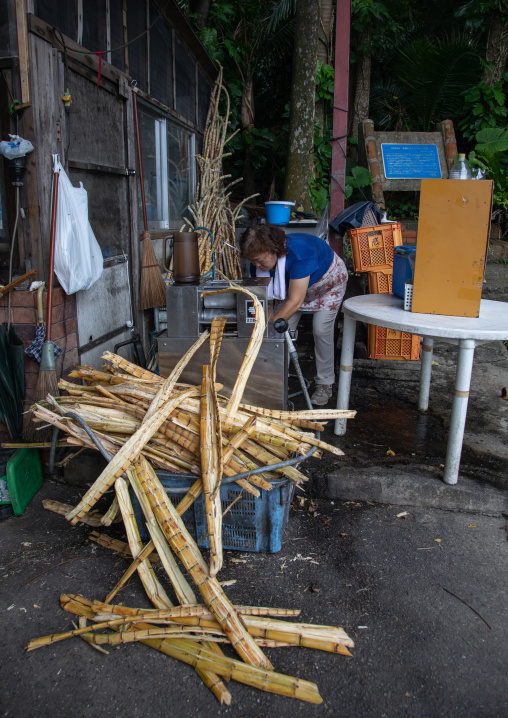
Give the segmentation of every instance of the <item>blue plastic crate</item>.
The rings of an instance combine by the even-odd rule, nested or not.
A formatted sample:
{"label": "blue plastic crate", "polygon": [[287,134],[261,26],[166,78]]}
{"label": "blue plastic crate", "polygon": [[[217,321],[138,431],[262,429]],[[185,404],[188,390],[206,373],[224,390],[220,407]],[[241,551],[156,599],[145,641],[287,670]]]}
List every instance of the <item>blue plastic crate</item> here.
{"label": "blue plastic crate", "polygon": [[[290,480],[281,478],[270,481],[273,486],[271,491],[260,490],[260,496],[257,498],[244,491],[242,496],[227,513],[223,518],[222,540],[224,550],[232,550],[274,553],[280,551],[284,530],[289,518],[289,508],[293,492],[293,485]],[[201,548],[209,548],[204,500],[202,494],[183,516],[184,523]],[[159,478],[171,501],[176,505],[195,480],[158,472]],[[242,492],[241,487],[234,483],[221,486],[220,494],[223,513]],[[139,503],[132,492],[133,508],[143,541],[149,537]]]}
{"label": "blue plastic crate", "polygon": [[409,257],[416,252],[416,246],[411,246],[403,245],[395,248],[393,258],[393,268],[392,291],[393,294],[403,299],[405,295],[405,282],[413,278],[413,272],[410,264]]}
{"label": "blue plastic crate", "polygon": [[[185,495],[192,485],[195,480],[184,476],[179,476],[163,472],[157,472],[158,477],[166,491],[167,494],[172,503],[176,506]],[[144,541],[148,540],[150,536],[139,501],[131,487],[129,487],[129,491],[132,505],[136,521],[138,526],[141,539]],[[183,520],[186,527],[191,535],[196,539],[196,527],[194,513],[194,507],[196,502],[183,514]]]}

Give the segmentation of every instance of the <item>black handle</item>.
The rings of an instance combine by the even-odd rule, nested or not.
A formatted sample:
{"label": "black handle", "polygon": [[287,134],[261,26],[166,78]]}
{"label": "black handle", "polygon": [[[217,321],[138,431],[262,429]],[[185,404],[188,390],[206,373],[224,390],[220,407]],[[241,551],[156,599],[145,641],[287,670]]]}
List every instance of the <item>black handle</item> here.
{"label": "black handle", "polygon": [[286,332],[287,331],[289,326],[287,321],[283,318],[280,318],[274,321],[274,328],[277,332],[282,334]]}

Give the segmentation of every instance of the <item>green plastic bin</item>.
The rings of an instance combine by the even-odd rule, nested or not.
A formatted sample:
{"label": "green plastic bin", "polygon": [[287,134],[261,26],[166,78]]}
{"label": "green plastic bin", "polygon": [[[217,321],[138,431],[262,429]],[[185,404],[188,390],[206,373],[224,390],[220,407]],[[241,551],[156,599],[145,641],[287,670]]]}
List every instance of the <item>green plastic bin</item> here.
{"label": "green plastic bin", "polygon": [[15,515],[22,515],[31,500],[41,487],[43,482],[42,468],[38,450],[31,448],[23,448],[15,451],[6,464],[6,474],[0,478],[0,506],[6,506],[11,505]]}

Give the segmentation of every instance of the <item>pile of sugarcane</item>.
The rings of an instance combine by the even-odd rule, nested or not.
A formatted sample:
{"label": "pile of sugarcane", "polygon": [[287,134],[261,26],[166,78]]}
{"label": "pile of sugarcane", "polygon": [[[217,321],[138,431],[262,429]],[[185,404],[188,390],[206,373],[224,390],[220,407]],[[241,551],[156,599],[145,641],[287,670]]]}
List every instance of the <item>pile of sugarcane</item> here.
{"label": "pile of sugarcane", "polygon": [[[341,628],[294,623],[279,618],[300,614],[293,610],[233,606],[216,577],[222,565],[220,484],[223,477],[234,475],[245,468],[266,465],[267,472],[240,483],[245,490],[255,494],[270,488],[269,477],[282,475],[299,484],[306,477],[294,467],[269,468],[293,452],[304,453],[312,446],[342,453],[320,441],[307,429],[321,427],[316,419],[346,415],[336,411],[274,412],[240,404],[243,391],[261,344],[264,324],[263,310],[256,296],[233,284],[227,291],[248,293],[256,306],[256,320],[249,346],[229,399],[218,395],[215,377],[225,319],[215,319],[210,332],[202,335],[165,381],[109,352],[103,356],[110,363],[100,372],[81,367],[74,373],[87,384],[60,383],[69,396],[53,398],[32,408],[37,419],[58,427],[66,433],[68,442],[84,447],[95,446],[81,426],[67,412],[80,415],[113,458],[75,508],[46,501],[46,508],[64,513],[68,521],[107,526],[121,516],[129,545],[121,550],[130,552],[132,563],[103,601],[91,601],[76,595],[61,597],[62,608],[80,617],[75,630],[34,639],[26,648],[32,650],[77,635],[104,652],[103,646],[139,641],[191,665],[221,703],[229,704],[232,697],[222,681],[231,678],[260,689],[318,704],[322,701],[315,684],[276,673],[261,648],[297,645],[348,655],[353,643]],[[181,517],[202,492],[204,496],[210,553],[208,565]],[[194,470],[199,478],[175,507],[170,501],[157,476],[154,465],[178,471]],[[136,571],[154,608],[132,608],[113,603],[113,599]],[[191,356],[209,338],[211,362],[204,367],[200,388],[177,382]],[[129,485],[140,505],[151,539],[143,546],[131,503]],[[152,568],[153,560],[159,558],[180,605],[174,606]],[[103,517],[98,516],[94,505],[113,484],[116,497]],[[230,643],[241,660],[226,657],[219,644]],[[202,597],[199,601],[175,559],[179,560]],[[94,532],[93,541],[113,547],[114,540]]]}
{"label": "pile of sugarcane", "polygon": [[[222,68],[220,68],[219,75],[212,93],[204,134],[202,154],[197,156],[200,175],[194,204],[188,208],[194,221],[194,227],[207,227],[213,235],[216,268],[222,275],[231,279],[240,279],[242,275],[238,252],[235,239],[235,231],[236,221],[243,206],[251,197],[245,199],[232,210],[230,203],[231,187],[242,180],[242,177],[226,184],[231,175],[222,175],[222,160],[229,155],[225,151],[225,146],[237,132],[227,136],[229,122],[230,104],[229,96],[222,83]],[[212,267],[212,241],[208,232],[200,231],[198,239],[201,275],[209,272]],[[219,112],[219,105],[222,95],[225,99],[226,110],[222,117]]]}

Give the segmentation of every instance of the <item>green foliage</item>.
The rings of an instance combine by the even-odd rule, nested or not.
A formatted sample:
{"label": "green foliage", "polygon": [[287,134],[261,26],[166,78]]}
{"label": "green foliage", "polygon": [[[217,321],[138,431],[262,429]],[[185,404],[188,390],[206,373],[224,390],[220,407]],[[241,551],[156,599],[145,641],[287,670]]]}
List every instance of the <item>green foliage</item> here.
{"label": "green foliage", "polygon": [[506,124],[508,117],[508,110],[505,105],[506,97],[503,86],[508,80],[508,71],[502,80],[496,82],[493,86],[489,86],[482,82],[462,93],[464,100],[464,116],[457,126],[466,140],[471,141],[475,138],[477,132],[485,128],[492,128]]}
{"label": "green foliage", "polygon": [[319,214],[330,201],[330,175],[332,152],[332,148],[329,134],[324,138],[321,134],[320,124],[316,122],[314,129],[314,158],[312,178],[309,183],[309,193],[312,206],[315,212]]}
{"label": "green foliage", "polygon": [[487,152],[495,154],[504,152],[508,150],[508,129],[494,128],[490,128],[479,131],[476,136],[477,143],[476,150],[478,152]]}
{"label": "green foliage", "polygon": [[[395,23],[386,5],[375,0],[353,0],[351,8],[351,28],[354,32],[363,33],[371,29],[373,25],[377,25],[383,31],[392,31],[401,27]],[[381,33],[377,32],[375,36],[379,37]]]}
{"label": "green foliage", "polygon": [[508,147],[508,130],[503,128],[486,128],[476,133],[476,148],[469,154],[468,161],[472,167],[478,167],[485,171],[486,178],[494,180],[493,206],[495,212],[498,209],[508,212],[508,158],[506,154]]}
{"label": "green foliage", "polygon": [[391,78],[387,82],[373,85],[371,102],[375,123],[385,130],[430,131],[434,129],[435,123],[450,116],[461,115],[463,103],[462,92],[470,87],[471,75],[481,72],[480,57],[466,38],[451,40],[444,42],[432,42],[427,38],[419,38],[398,51],[392,66]]}
{"label": "green foliage", "polygon": [[400,199],[394,198],[387,198],[386,202],[387,218],[393,221],[398,221],[405,218],[418,219],[419,210],[418,203],[416,199],[413,200],[409,198]]}
{"label": "green foliage", "polygon": [[470,0],[455,10],[455,17],[464,19],[466,28],[477,31],[481,29],[484,24],[493,11],[497,11],[501,13],[506,13],[507,9],[507,5],[506,0]]}
{"label": "green foliage", "polygon": [[333,104],[334,90],[334,68],[331,66],[319,61],[317,62],[316,79],[316,101],[321,100]]}
{"label": "green foliage", "polygon": [[359,166],[355,166],[350,169],[351,175],[346,175],[345,198],[348,199],[352,195],[354,190],[370,186],[372,183],[372,176],[370,170],[364,167]]}

